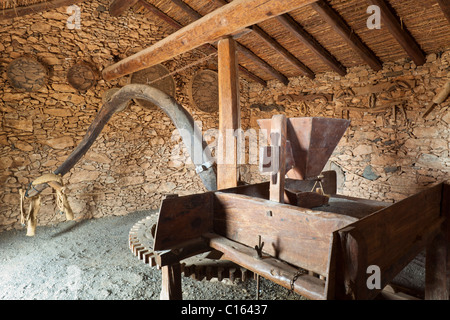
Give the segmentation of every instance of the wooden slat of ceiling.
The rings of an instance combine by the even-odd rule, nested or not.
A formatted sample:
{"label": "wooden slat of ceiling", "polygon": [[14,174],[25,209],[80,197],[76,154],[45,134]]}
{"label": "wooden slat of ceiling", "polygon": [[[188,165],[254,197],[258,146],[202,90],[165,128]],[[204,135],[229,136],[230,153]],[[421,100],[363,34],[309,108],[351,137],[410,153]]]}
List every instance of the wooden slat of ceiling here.
{"label": "wooden slat of ceiling", "polygon": [[[261,59],[257,49],[260,47],[270,48],[261,41],[255,34],[251,35],[252,41],[246,43],[240,40],[243,38],[238,38],[238,56],[240,65],[241,65],[249,70],[257,76],[265,80],[269,80],[274,79],[275,76],[278,80],[287,84],[287,80],[284,74],[270,61],[269,63],[266,59]],[[205,4],[199,1],[190,3],[187,1],[181,1],[178,7],[184,3],[192,9],[192,11],[183,11],[184,15],[190,17],[190,21],[191,23],[202,16],[207,14],[222,6],[225,1],[211,1]],[[276,52],[272,51],[272,55],[277,56]],[[268,66],[261,66],[260,63],[264,63]],[[245,44],[251,44],[250,48]],[[270,72],[268,71],[271,69],[275,69]],[[176,5],[175,1],[171,2]]]}
{"label": "wooden slat of ceiling", "polygon": [[[448,48],[450,44],[450,25],[447,21],[437,0],[389,0],[390,4],[401,18],[403,22],[425,53],[438,52]],[[382,62],[394,61],[408,56],[405,51],[384,25],[381,29],[368,29],[366,23],[370,15],[366,12],[369,2],[365,0],[327,0],[328,4],[343,18],[348,25]],[[308,6],[288,13],[293,18],[345,67],[352,67],[367,64],[321,17],[313,8]],[[315,73],[333,71],[322,60],[302,43],[291,36],[286,30],[276,19],[272,18],[258,24],[259,27],[308,67]],[[303,75],[275,50],[271,48],[255,34],[248,33],[237,40],[278,71],[288,77]],[[184,25],[190,24],[193,20],[170,0],[147,0]],[[218,8],[223,4],[224,0],[182,0],[188,5],[203,16]],[[253,61],[240,54],[239,58],[240,64],[264,80],[271,80],[275,77],[260,68]]]}
{"label": "wooden slat of ceiling", "polygon": [[422,49],[427,53],[431,53],[440,51],[450,45],[450,24],[446,19],[437,1],[433,0],[423,1],[401,0],[390,0],[389,2],[394,9],[401,18],[404,24],[412,35],[420,45]]}
{"label": "wooden slat of ceiling", "polygon": [[[330,68],[316,55],[311,51],[301,42],[296,39],[275,19],[271,19],[263,22],[258,25],[267,32],[271,36],[275,39],[284,47],[288,50],[296,57],[310,68],[315,73],[330,71]],[[309,21],[309,17],[305,16],[304,21]],[[313,12],[310,8],[308,12]],[[270,59],[270,56],[265,58]]]}
{"label": "wooden slat of ceiling", "polygon": [[[349,25],[359,36],[362,40],[379,58],[382,62],[391,61],[406,57],[406,54],[400,45],[392,36],[385,26],[380,29],[369,29],[367,26],[367,20],[370,16],[366,11],[369,5],[367,1],[350,1],[334,0],[329,2],[334,9],[338,12]],[[348,66],[356,66],[357,64],[352,63]]]}

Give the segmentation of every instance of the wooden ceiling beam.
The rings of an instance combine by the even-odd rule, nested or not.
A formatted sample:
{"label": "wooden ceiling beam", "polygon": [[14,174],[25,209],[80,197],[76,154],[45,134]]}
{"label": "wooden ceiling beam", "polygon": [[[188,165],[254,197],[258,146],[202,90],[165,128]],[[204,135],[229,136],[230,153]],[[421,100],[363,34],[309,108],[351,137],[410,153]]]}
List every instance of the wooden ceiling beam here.
{"label": "wooden ceiling beam", "polygon": [[266,62],[255,54],[250,50],[241,44],[237,43],[237,52],[243,55],[254,63],[260,68],[284,84],[287,85],[289,82],[288,78],[276,70]]}
{"label": "wooden ceiling beam", "polygon": [[437,1],[449,23],[450,23],[450,2],[447,0],[437,0]]}
{"label": "wooden ceiling beam", "polygon": [[155,65],[187,52],[207,43],[211,43],[251,25],[256,24],[265,20],[310,4],[317,0],[234,0],[234,1],[216,10],[185,27],[179,30],[153,45],[104,69],[102,75],[105,80],[112,80]]}
{"label": "wooden ceiling beam", "polygon": [[117,17],[121,15],[126,11],[129,9],[139,1],[137,0],[113,0],[110,4],[109,9],[110,15],[114,17]]}
{"label": "wooden ceiling beam", "polygon": [[[163,21],[167,23],[172,27],[177,30],[178,30],[184,27],[182,25],[160,10],[153,5],[144,0],[138,0],[139,4],[140,4],[146,9]],[[249,79],[259,83],[264,86],[267,86],[267,82],[249,71],[245,68],[239,64],[239,71],[245,76]],[[215,47],[209,44],[203,45],[207,50],[212,51],[218,51]]]}
{"label": "wooden ceiling beam", "polygon": [[[286,85],[289,83],[289,79],[271,66],[265,61],[259,57],[253,52],[239,43],[236,43],[236,48],[238,52],[246,56],[246,58],[250,60],[268,73],[273,77],[277,79]],[[202,19],[203,16],[184,2],[181,0],[170,0],[186,13],[194,20]],[[300,71],[304,72],[304,68]],[[311,73],[313,72],[308,69]],[[225,1],[224,5],[227,3]]]}
{"label": "wooden ceiling beam", "polygon": [[397,16],[393,8],[384,0],[367,0],[372,5],[377,5],[380,9],[381,15],[381,19],[392,35],[398,42],[407,53],[411,59],[415,62],[416,65],[421,65],[426,62],[426,58],[424,53],[416,41],[400,21]]}
{"label": "wooden ceiling beam", "polygon": [[312,36],[299,24],[290,16],[288,14],[284,14],[276,17],[276,18],[295,38],[301,42],[317,55],[318,55],[325,64],[342,76],[346,76],[346,68],[329,52]]}
{"label": "wooden ceiling beam", "polygon": [[373,70],[378,71],[382,69],[382,64],[378,58],[369,47],[367,47],[357,35],[353,31],[347,24],[343,18],[327,3],[323,0],[319,0],[319,1],[311,5],[314,10],[333,28],[333,30],[341,36],[353,50],[357,52],[361,57]]}
{"label": "wooden ceiling beam", "polygon": [[299,60],[278,42],[269,35],[257,25],[254,25],[250,27],[255,34],[269,46],[285,59],[288,62],[299,71],[304,75],[312,79],[316,78],[314,72]]}
{"label": "wooden ceiling beam", "polygon": [[22,7],[19,7],[2,10],[0,12],[0,21],[3,20],[10,19],[27,15],[39,13],[54,9],[65,6],[68,6],[85,1],[86,0],[52,0],[50,1],[42,2]]}

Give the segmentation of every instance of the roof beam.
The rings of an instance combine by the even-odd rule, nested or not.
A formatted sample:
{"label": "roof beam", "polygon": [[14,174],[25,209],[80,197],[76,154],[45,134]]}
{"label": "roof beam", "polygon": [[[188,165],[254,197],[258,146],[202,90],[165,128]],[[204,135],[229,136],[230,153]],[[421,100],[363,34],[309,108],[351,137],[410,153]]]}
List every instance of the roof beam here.
{"label": "roof beam", "polygon": [[[172,27],[177,30],[178,30],[184,27],[182,25],[151,4],[144,0],[138,0],[139,4],[140,4],[145,8],[155,15],[160,19],[167,23]],[[264,86],[267,86],[267,82],[255,75],[245,68],[239,65],[239,71],[243,74],[248,78],[254,81],[259,83]],[[218,51],[215,47],[209,44],[204,45],[208,50],[213,51]]]}
{"label": "roof beam", "polygon": [[272,67],[266,62],[262,59],[256,55],[250,50],[244,46],[238,43],[236,45],[237,49],[237,52],[252,60],[255,64],[266,72],[270,74],[275,78],[284,84],[287,85],[289,82],[288,78],[276,70]]}
{"label": "roof beam", "polygon": [[312,79],[316,76],[313,71],[300,61],[292,54],[278,42],[269,35],[257,25],[254,25],[250,27],[255,34],[269,46],[274,50],[299,71],[306,76]]}
{"label": "roof beam", "polygon": [[[254,53],[239,43],[236,43],[236,48],[238,52],[246,56],[250,60],[256,64],[262,69],[263,69],[273,77],[277,79],[286,85],[290,82],[289,81],[286,76],[285,76],[271,66],[265,61],[259,57]],[[175,4],[192,18],[192,19],[197,20],[202,18],[203,16],[181,0],[170,0]]]}
{"label": "roof beam", "polygon": [[58,8],[64,6],[69,6],[86,0],[52,0],[50,1],[42,2],[22,7],[18,7],[9,9],[1,10],[0,13],[0,21],[3,20],[10,19],[27,15],[32,14],[40,13],[46,11]]}
{"label": "roof beam", "polygon": [[447,0],[437,0],[438,4],[440,5],[441,9],[443,12],[445,16],[449,22],[450,24],[450,2]]}
{"label": "roof beam", "polygon": [[[314,72],[310,70],[307,66],[300,61],[278,42],[269,35],[262,29],[258,25],[254,25],[249,27],[258,37],[279,54],[288,62],[300,72],[304,75],[312,79],[315,77]],[[181,0],[171,0],[176,4],[192,17],[197,16],[196,20],[197,19],[202,16],[186,4]],[[214,0],[219,6],[223,6],[229,3],[225,0]]]}
{"label": "roof beam", "polygon": [[288,14],[284,14],[276,17],[276,19],[296,38],[322,59],[322,61],[332,69],[342,76],[346,76],[346,68],[330,53],[312,36]]}
{"label": "roof beam", "polygon": [[400,22],[395,12],[385,0],[368,0],[369,4],[376,5],[380,8],[381,18],[383,22],[386,26],[392,35],[398,42],[407,53],[411,59],[415,62],[416,65],[421,65],[425,63],[426,59],[425,55],[420,47],[416,41],[412,36]]}
{"label": "roof beam", "polygon": [[117,17],[121,15],[126,11],[136,4],[138,0],[113,0],[109,7],[110,16]]}
{"label": "roof beam", "polygon": [[310,4],[317,0],[235,0],[172,34],[155,44],[104,69],[102,73],[105,80],[112,80],[155,65],[196,48],[204,44],[216,41],[223,37],[234,33],[246,27],[263,21],[270,18]]}
{"label": "roof beam", "polygon": [[382,64],[375,54],[362,41],[353,31],[347,24],[343,18],[327,3],[323,0],[319,0],[318,2],[312,4],[312,8],[333,28],[333,30],[341,36],[353,50],[357,52],[361,57],[373,70],[378,71],[382,69]]}

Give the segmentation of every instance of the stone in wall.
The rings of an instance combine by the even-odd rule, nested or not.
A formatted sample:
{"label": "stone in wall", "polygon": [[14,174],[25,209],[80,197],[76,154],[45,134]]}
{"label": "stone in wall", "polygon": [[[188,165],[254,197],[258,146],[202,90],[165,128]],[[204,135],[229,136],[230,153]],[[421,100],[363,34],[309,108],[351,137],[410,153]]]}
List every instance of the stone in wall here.
{"label": "stone in wall", "polygon": [[[0,109],[3,119],[0,134],[0,182],[2,189],[0,196],[0,231],[21,227],[19,216],[19,188],[24,187],[43,174],[54,171],[63,162],[82,139],[102,105],[102,96],[108,89],[125,85],[130,80],[126,77],[112,81],[98,80],[95,86],[84,92],[79,92],[69,85],[66,78],[68,69],[78,61],[88,61],[100,71],[114,62],[115,57],[124,58],[162,39],[174,31],[168,27],[158,26],[142,15],[131,12],[116,18],[111,17],[107,11],[100,9],[109,7],[109,0],[95,0],[78,4],[81,10],[81,29],[67,29],[66,24],[68,16],[65,7],[9,21],[0,21]],[[158,109],[147,110],[132,102],[129,107],[113,116],[88,152],[63,178],[76,219],[98,218],[110,215],[123,215],[137,210],[158,209],[165,194],[174,193],[182,195],[206,191],[187,155],[184,162],[170,161],[172,152],[179,142],[171,140],[175,128],[168,116]],[[196,70],[214,66],[214,60],[206,61],[191,68],[182,68],[204,57],[203,53],[197,50],[163,63],[171,72],[182,69],[174,75],[176,83],[176,100],[191,113],[196,121],[202,121],[203,131],[218,127],[217,113],[204,113],[194,107],[188,96],[188,84]],[[8,83],[5,71],[8,63],[25,54],[33,54],[49,68],[48,84],[35,92],[19,92]],[[62,222],[65,218],[56,212],[54,195],[49,188],[42,193],[42,207],[38,217],[38,226]],[[245,101],[247,86],[245,81],[241,81],[241,90]]]}

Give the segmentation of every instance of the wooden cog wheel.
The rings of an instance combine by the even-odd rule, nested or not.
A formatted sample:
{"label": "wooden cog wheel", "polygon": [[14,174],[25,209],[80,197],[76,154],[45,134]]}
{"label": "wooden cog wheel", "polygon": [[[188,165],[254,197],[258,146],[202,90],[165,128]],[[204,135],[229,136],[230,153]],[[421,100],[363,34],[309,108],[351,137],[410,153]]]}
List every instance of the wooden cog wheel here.
{"label": "wooden cog wheel", "polygon": [[[220,282],[224,279],[229,279],[233,282],[236,278],[245,281],[254,276],[253,272],[242,267],[230,261],[221,259],[223,253],[213,250],[208,252],[185,259],[180,261],[181,271],[184,276],[197,280],[210,280],[216,277]],[[158,214],[153,214],[137,222],[131,229],[129,235],[129,247],[133,254],[146,264],[152,267],[157,266],[153,250],[153,240],[157,222]]]}

